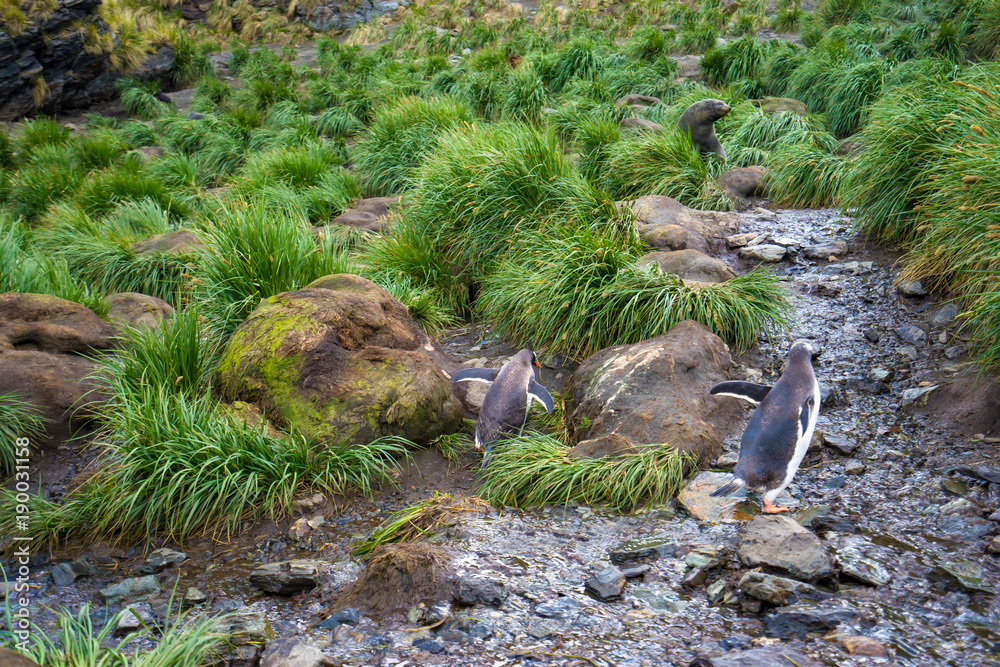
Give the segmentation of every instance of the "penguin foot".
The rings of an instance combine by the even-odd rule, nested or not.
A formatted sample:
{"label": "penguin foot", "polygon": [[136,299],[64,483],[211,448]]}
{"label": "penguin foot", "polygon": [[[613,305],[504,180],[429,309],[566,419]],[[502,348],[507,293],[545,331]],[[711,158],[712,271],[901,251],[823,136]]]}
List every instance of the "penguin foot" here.
{"label": "penguin foot", "polygon": [[779,507],[774,505],[769,501],[765,497],[763,501],[761,513],[768,514],[777,514],[783,512],[789,512],[791,509],[784,507]]}

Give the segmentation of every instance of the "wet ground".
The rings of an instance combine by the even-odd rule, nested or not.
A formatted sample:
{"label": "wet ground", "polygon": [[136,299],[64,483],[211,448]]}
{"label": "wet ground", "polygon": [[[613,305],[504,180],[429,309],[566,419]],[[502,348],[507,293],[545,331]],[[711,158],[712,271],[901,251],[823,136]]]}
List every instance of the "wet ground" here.
{"label": "wet ground", "polygon": [[[807,337],[823,349],[814,366],[827,392],[818,426],[839,449],[825,446],[811,453],[778,504],[794,508],[792,516],[806,523],[821,515],[850,521],[857,531],[816,529],[842,562],[862,562],[889,581],[876,587],[841,578],[839,589],[827,588],[842,604],[858,612],[860,618],[806,638],[763,638],[762,605],[735,590],[741,567],[733,555],[701,585],[690,589],[680,582],[700,548],[735,550],[740,524],[701,525],[673,502],[630,516],[579,505],[513,510],[463,522],[447,543],[459,550],[458,571],[504,582],[510,594],[500,607],[448,608],[451,622],[424,630],[418,614],[371,617],[333,629],[314,627],[330,604],[318,591],[285,597],[264,594],[247,582],[257,564],[297,558],[320,559],[331,563],[331,587],[354,578],[362,567],[346,554],[349,542],[365,535],[390,512],[438,491],[474,493],[475,456],[450,464],[434,450],[419,452],[397,488],[365,501],[319,506],[326,524],[298,539],[288,538],[288,521],[257,526],[236,542],[201,540],[184,546],[190,560],[160,576],[162,589],[197,587],[210,597],[204,608],[217,612],[245,606],[266,612],[277,637],[292,637],[321,648],[333,659],[356,665],[618,665],[685,665],[735,649],[780,643],[832,665],[1000,665],[1000,607],[994,594],[953,590],[929,575],[935,566],[960,558],[980,568],[986,588],[1000,588],[1000,557],[986,552],[1000,517],[989,518],[1000,506],[1000,488],[951,469],[960,464],[1000,465],[996,385],[969,366],[955,322],[933,323],[944,303],[934,296],[903,297],[894,286],[896,254],[860,244],[839,212],[828,210],[745,214],[741,231],[759,231],[792,248],[831,238],[849,240],[851,250],[835,259],[806,260],[803,253],[775,265],[796,295],[795,331],[786,339],[767,341],[740,360],[736,375],[773,383],[792,339]],[[132,574],[143,554],[134,549],[95,544],[33,567],[34,599],[41,606],[98,601],[97,590]],[[673,544],[675,555],[646,558],[647,573],[629,581],[620,600],[601,603],[584,592],[584,581],[609,563],[609,552],[634,542]],[[441,341],[450,352],[496,365],[516,350],[483,330],[467,327],[449,332]],[[85,554],[110,558],[106,572],[54,589],[48,575],[55,562]],[[849,654],[840,639],[845,635],[868,635],[890,651],[888,660]],[[556,358],[543,370],[542,383],[557,390],[573,367]],[[723,579],[733,594],[727,604],[709,604],[705,587]],[[912,324],[925,335],[914,345],[896,331]],[[727,439],[725,459],[735,457],[739,433]],[[922,398],[906,391],[937,386]],[[40,610],[36,618],[45,626],[52,617]]]}

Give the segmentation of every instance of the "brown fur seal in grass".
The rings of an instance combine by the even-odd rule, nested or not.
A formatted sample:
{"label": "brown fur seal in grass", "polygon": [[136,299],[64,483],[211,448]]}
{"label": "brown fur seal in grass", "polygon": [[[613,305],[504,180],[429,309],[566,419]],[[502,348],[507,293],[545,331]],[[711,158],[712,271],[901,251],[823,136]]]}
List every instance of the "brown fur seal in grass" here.
{"label": "brown fur seal in grass", "polygon": [[723,101],[716,99],[705,99],[693,104],[685,110],[678,122],[678,126],[681,131],[689,134],[693,144],[698,148],[703,155],[714,153],[724,160],[728,159],[725,152],[715,133],[714,126],[715,121],[725,116],[731,111],[731,107]]}

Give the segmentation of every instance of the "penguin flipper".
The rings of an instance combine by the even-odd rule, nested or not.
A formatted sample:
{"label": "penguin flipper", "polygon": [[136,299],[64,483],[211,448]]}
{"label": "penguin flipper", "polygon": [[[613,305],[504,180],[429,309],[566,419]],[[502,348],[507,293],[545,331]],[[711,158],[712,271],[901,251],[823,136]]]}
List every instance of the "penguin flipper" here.
{"label": "penguin flipper", "polygon": [[550,415],[554,411],[554,401],[550,393],[541,385],[532,379],[528,386],[527,392],[530,398],[532,398],[540,402],[545,408]]}
{"label": "penguin flipper", "polygon": [[734,478],[734,479],[713,491],[713,492],[709,494],[711,497],[728,496],[746,486],[742,480]]}
{"label": "penguin flipper", "polygon": [[714,385],[710,391],[710,395],[721,395],[730,396],[743,399],[755,404],[759,404],[767,395],[771,391],[771,386],[742,381],[728,381]]}
{"label": "penguin flipper", "polygon": [[493,382],[499,372],[499,369],[479,368],[467,368],[456,372],[451,378],[451,382],[470,381],[475,381],[489,383]]}

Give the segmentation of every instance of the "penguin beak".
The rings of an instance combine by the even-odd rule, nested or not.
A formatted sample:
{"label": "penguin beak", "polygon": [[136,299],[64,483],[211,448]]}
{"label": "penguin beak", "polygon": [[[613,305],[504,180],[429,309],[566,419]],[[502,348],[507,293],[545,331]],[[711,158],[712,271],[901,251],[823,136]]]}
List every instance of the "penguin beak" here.
{"label": "penguin beak", "polygon": [[537,359],[533,357],[532,362],[532,363],[535,367],[539,368],[541,367],[540,364]]}

